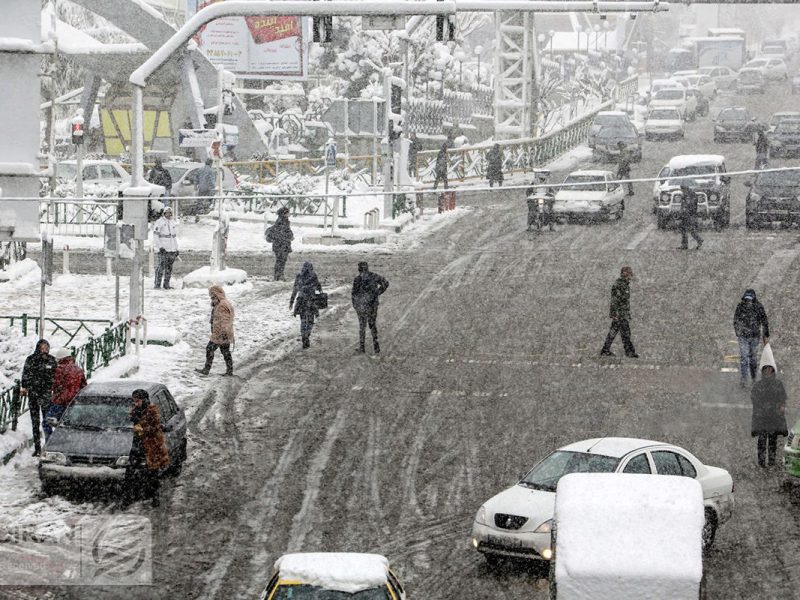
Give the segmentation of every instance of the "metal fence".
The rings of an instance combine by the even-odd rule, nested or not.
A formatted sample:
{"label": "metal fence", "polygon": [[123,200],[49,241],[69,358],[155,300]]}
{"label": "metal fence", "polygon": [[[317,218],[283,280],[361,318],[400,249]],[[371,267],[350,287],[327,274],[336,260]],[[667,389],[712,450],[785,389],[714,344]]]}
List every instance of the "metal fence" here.
{"label": "metal fence", "polygon": [[98,236],[102,236],[105,224],[116,223],[118,204],[116,200],[80,199],[53,199],[41,202],[40,222],[44,230],[53,235]]}
{"label": "metal fence", "polygon": [[[77,364],[82,367],[88,380],[97,368],[108,366],[113,359],[125,356],[129,337],[129,324],[125,321],[107,329],[102,334],[96,337],[91,337],[87,342],[80,346],[71,348]],[[20,381],[16,380],[15,384],[11,387],[0,391],[0,433],[5,432],[11,423],[12,430],[16,430],[18,416],[28,410],[27,399],[21,396],[20,389]]]}
{"label": "metal fence", "polygon": [[[45,317],[45,333],[49,338],[60,333],[68,337],[63,346],[69,346],[78,334],[84,332],[91,336],[95,335],[91,324],[101,324],[107,331],[113,324],[112,320],[105,319],[83,319],[53,318]],[[16,326],[20,328],[23,335],[27,336],[29,329],[33,332],[39,331],[39,325],[40,317],[24,313],[20,315],[0,315],[0,319],[7,321],[10,327]],[[52,327],[48,334],[48,326]]]}

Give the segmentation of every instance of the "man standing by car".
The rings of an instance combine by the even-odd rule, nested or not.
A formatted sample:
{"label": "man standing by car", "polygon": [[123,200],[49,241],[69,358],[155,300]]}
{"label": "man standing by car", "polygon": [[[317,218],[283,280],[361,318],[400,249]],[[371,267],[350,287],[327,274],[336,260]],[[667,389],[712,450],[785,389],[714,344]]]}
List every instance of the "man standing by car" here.
{"label": "man standing by car", "polygon": [[154,289],[161,289],[163,279],[163,289],[171,289],[170,282],[173,264],[179,254],[177,240],[177,224],[172,217],[172,210],[169,206],[164,209],[162,216],[156,222],[153,229],[153,247],[158,256],[158,264],[155,270],[155,276]]}
{"label": "man standing by car", "polygon": [[389,286],[388,280],[379,274],[370,272],[367,262],[358,262],[358,276],[354,278],[351,295],[352,304],[356,311],[359,323],[359,353],[365,353],[365,336],[367,324],[372,334],[374,351],[377,355],[380,351],[376,321],[379,303],[379,296],[385,292]]}
{"label": "man standing by car", "polygon": [[[631,172],[630,168],[631,158],[623,142],[618,142],[619,157],[618,161],[617,176],[617,180],[629,180],[631,176]],[[628,196],[634,196],[634,191],[632,181],[627,181],[628,191]]]}
{"label": "man standing by car", "polygon": [[45,439],[49,439],[53,429],[46,421],[52,418],[60,420],[65,410],[81,389],[87,385],[85,374],[83,370],[75,361],[70,351],[65,348],[61,348],[55,354],[57,365],[54,377],[52,400],[43,424]]}
{"label": "man standing by car", "polygon": [[275,256],[274,271],[274,281],[285,280],[284,273],[284,269],[288,258],[288,254],[292,252],[291,243],[293,239],[293,234],[288,217],[289,211],[288,207],[283,207],[277,210],[277,219],[275,223],[267,229],[265,235],[266,241],[271,243],[273,252]]}
{"label": "man standing by car", "polygon": [[213,198],[216,186],[216,175],[212,166],[213,162],[211,158],[207,158],[205,162],[204,166],[199,169],[196,176],[197,190],[198,196],[202,197],[197,199],[195,214],[198,215],[205,211],[210,209],[211,205],[213,204],[213,200],[206,200],[203,198]]}
{"label": "man standing by car", "polygon": [[763,130],[759,129],[757,133],[755,144],[756,155],[754,168],[758,170],[766,168],[768,163],[769,147],[769,141]]}
{"label": "man standing by car", "polygon": [[165,196],[171,196],[172,178],[168,170],[164,168],[160,158],[155,158],[154,166],[148,173],[146,179],[151,183],[165,187]]}
{"label": "man standing by car", "polygon": [[680,249],[688,249],[688,234],[690,234],[695,241],[697,251],[701,248],[703,241],[698,232],[698,201],[697,194],[687,186],[681,186],[680,230],[682,238]]}
{"label": "man standing by car", "polygon": [[733,322],[740,351],[740,386],[745,387],[747,380],[748,370],[752,380],[755,381],[756,377],[758,358],[758,350],[759,342],[763,340],[765,347],[769,340],[769,324],[765,309],[758,299],[753,289],[747,289],[743,295],[735,310]]}
{"label": "man standing by car", "polygon": [[[160,485],[159,470],[168,466],[170,461],[165,437],[162,428],[160,415],[157,407],[150,403],[148,391],[141,389],[137,389],[132,392],[133,407],[130,412],[130,418],[133,424],[133,441],[129,458],[129,468],[134,476],[140,474],[144,477],[143,486],[146,496],[150,496],[153,508],[159,505],[159,491]],[[126,490],[129,495],[132,490]]]}
{"label": "man standing by car", "polygon": [[633,271],[631,267],[626,266],[621,269],[620,277],[616,281],[611,290],[611,298],[609,315],[612,321],[608,334],[600,354],[602,356],[615,356],[611,350],[611,346],[618,332],[621,334],[626,357],[635,358],[639,357],[630,338],[630,282],[633,278]]}
{"label": "man standing by car", "polygon": [[42,338],[37,342],[34,352],[26,358],[21,379],[21,394],[28,397],[34,447],[33,455],[37,456],[41,454],[40,418],[43,422],[49,410],[56,367],[56,359],[49,354],[50,346],[48,341]]}

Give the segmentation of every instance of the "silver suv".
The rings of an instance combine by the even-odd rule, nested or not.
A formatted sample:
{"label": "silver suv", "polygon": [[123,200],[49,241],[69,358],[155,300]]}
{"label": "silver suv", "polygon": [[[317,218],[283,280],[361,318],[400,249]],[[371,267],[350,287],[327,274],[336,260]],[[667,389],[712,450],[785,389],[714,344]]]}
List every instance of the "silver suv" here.
{"label": "silver suv", "polygon": [[654,188],[654,201],[658,228],[663,229],[680,220],[682,195],[680,190],[681,186],[687,186],[698,194],[698,217],[712,220],[720,228],[728,226],[730,222],[730,177],[726,175],[725,158],[720,155],[683,155],[674,157],[661,171]]}

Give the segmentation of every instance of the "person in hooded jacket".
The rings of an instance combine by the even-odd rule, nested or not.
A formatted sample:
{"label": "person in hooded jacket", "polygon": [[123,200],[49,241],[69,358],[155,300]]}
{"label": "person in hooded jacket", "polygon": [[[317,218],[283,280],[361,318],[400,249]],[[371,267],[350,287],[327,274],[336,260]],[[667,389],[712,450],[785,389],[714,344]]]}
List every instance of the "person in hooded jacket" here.
{"label": "person in hooded jacket", "polygon": [[764,345],[768,343],[770,334],[767,315],[763,306],[757,298],[754,289],[747,289],[735,310],[733,322],[735,332],[739,344],[740,354],[740,371],[741,377],[740,384],[743,388],[747,382],[748,369],[752,380],[756,380],[759,342],[763,340]]}
{"label": "person in hooded jacket", "polygon": [[33,455],[38,456],[41,452],[41,445],[40,424],[46,417],[50,406],[55,373],[57,365],[54,357],[49,354],[50,348],[49,342],[41,338],[36,344],[34,352],[26,358],[21,379],[21,396],[27,396],[30,413],[34,446]]}
{"label": "person in hooded jacket", "polygon": [[489,186],[493,187],[495,180],[501,187],[503,182],[503,170],[504,156],[503,151],[499,144],[496,143],[487,153],[487,178],[489,182]]}
{"label": "person in hooded jacket", "polygon": [[293,239],[293,234],[288,217],[289,211],[288,207],[282,207],[277,212],[277,221],[265,231],[266,241],[271,243],[273,252],[275,256],[274,275],[274,280],[285,280],[284,271],[288,256],[292,251],[291,243]]}
{"label": "person in hooded jacket", "polygon": [[[141,389],[137,389],[132,392],[133,407],[129,414],[131,420],[133,424],[133,438],[131,450],[129,457],[129,472],[126,481],[135,481],[135,476],[140,474],[143,478],[143,490],[146,496],[151,496],[153,506],[159,506],[159,491],[160,485],[159,470],[168,466],[170,462],[166,441],[162,428],[160,414],[157,407],[150,403],[148,391]],[[133,491],[128,489],[129,494]]]}
{"label": "person in hooded jacket", "polygon": [[314,323],[315,318],[320,314],[315,301],[316,292],[322,292],[322,287],[311,263],[305,261],[300,272],[295,278],[294,286],[290,299],[290,307],[293,311],[293,316],[300,316],[301,323],[300,325],[302,346],[303,350],[310,347],[310,336]]}
{"label": "person in hooded jacket", "polygon": [[154,184],[165,187],[165,196],[171,196],[172,178],[168,170],[163,166],[161,158],[156,157],[154,161],[154,166],[148,173],[146,177],[147,181]]}
{"label": "person in hooded jacket", "polygon": [[60,420],[67,407],[83,387],[88,384],[83,370],[75,361],[70,351],[65,348],[60,348],[55,355],[57,366],[55,372],[51,403],[43,424],[45,439],[49,439],[53,428],[47,423],[47,419],[53,418]]}
{"label": "person in hooded jacket", "polygon": [[214,285],[209,288],[209,294],[212,308],[210,321],[211,327],[211,336],[206,348],[206,360],[203,368],[195,370],[202,375],[208,375],[212,366],[215,352],[218,348],[223,356],[226,366],[225,376],[233,376],[233,363],[231,351],[231,346],[234,342],[234,308],[226,296],[222,286]]}
{"label": "person in hooded jacket", "polygon": [[788,432],[785,413],[787,394],[782,383],[776,376],[776,369],[771,351],[766,350],[764,354],[769,356],[762,364],[762,378],[754,384],[751,390],[752,414],[751,435],[757,438],[757,456],[759,467],[771,466],[775,464],[776,447],[778,435],[786,436]]}
{"label": "person in hooded jacket", "polygon": [[351,295],[352,304],[356,311],[359,323],[359,353],[365,353],[365,332],[368,325],[372,334],[374,351],[377,355],[381,351],[378,340],[377,317],[379,302],[379,296],[389,288],[389,281],[381,275],[369,271],[368,262],[358,262],[359,275],[354,278]]}

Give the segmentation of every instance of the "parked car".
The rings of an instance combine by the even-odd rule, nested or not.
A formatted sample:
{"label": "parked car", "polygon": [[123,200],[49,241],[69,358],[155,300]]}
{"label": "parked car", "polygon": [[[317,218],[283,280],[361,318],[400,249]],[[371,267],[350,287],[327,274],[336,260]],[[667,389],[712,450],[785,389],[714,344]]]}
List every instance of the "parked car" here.
{"label": "parked car", "polygon": [[681,213],[681,186],[687,186],[698,194],[698,217],[712,220],[719,227],[726,227],[730,222],[730,177],[726,173],[725,158],[719,155],[680,155],[672,158],[659,174],[654,189],[658,195],[658,203],[656,207],[657,223],[658,228],[663,229],[679,220]]}
{"label": "parked car", "polygon": [[768,121],[766,133],[768,135],[773,132],[778,124],[783,121],[800,120],[800,112],[796,111],[781,111],[773,114]]}
{"label": "parked car", "polygon": [[611,182],[617,177],[611,171],[595,170],[584,170],[570,173],[564,181],[564,185],[557,190],[553,207],[553,211],[557,218],[576,219],[601,218],[610,219],[612,215],[618,219],[622,218],[624,211],[624,204],[625,192],[620,184]]}
{"label": "parked car", "polygon": [[796,75],[792,77],[791,82],[791,92],[792,94],[796,94],[800,93],[800,75]]}
{"label": "parked car", "polygon": [[91,383],[80,391],[67,408],[45,445],[38,468],[42,489],[47,495],[56,491],[64,484],[114,484],[129,488],[140,474],[128,463],[133,439],[133,431],[129,413],[133,406],[132,392],[140,388],[148,391],[151,401],[159,410],[170,458],[170,470],[178,473],[187,455],[187,424],[184,412],[164,385],[152,382],[123,379]]}
{"label": "parked car", "polygon": [[[189,198],[197,195],[197,188],[196,183],[198,171],[204,164],[196,162],[170,162],[163,165],[169,172],[172,178],[172,196],[176,198],[178,203],[177,209],[178,215],[205,214],[211,209],[214,203],[213,198],[199,200]],[[238,179],[229,167],[223,166],[223,193],[235,190],[238,185]]]}
{"label": "parked car", "polygon": [[622,141],[625,151],[629,153],[634,162],[641,161],[642,157],[641,137],[633,124],[620,124],[603,126],[595,137],[593,149],[593,159],[600,161],[609,162],[616,161],[620,155],[619,144]]}
{"label": "parked car", "polygon": [[589,148],[594,148],[596,144],[596,138],[602,128],[609,126],[619,126],[623,127],[627,126],[634,127],[627,113],[620,111],[600,111],[595,116],[590,127],[588,142]]}
{"label": "parked car", "polygon": [[697,103],[694,97],[687,95],[685,88],[682,87],[678,88],[668,88],[660,90],[653,95],[650,104],[650,108],[663,107],[667,106],[677,108],[685,120],[693,120],[696,115]]}
{"label": "parked car", "polygon": [[678,109],[674,107],[656,107],[651,110],[645,121],[644,127],[646,139],[652,139],[656,137],[662,137],[683,138],[685,133],[684,122]]}
{"label": "parked car", "polygon": [[768,134],[769,150],[769,157],[788,157],[800,153],[800,119],[785,119],[778,123],[773,131]]}
{"label": "parked car", "polygon": [[800,420],[798,420],[791,428],[787,437],[784,448],[784,486],[792,486],[800,480]]}
{"label": "parked car", "polygon": [[785,63],[781,58],[764,56],[754,59],[746,63],[742,69],[759,69],[767,80],[788,80],[788,70]]}
{"label": "parked car", "polygon": [[572,473],[621,473],[675,475],[689,477],[699,482],[702,488],[706,519],[703,531],[703,542],[706,549],[713,544],[717,528],[731,517],[734,505],[733,482],[729,472],[722,468],[705,465],[695,456],[683,448],[661,442],[629,438],[607,437],[576,442],[556,450],[538,463],[514,485],[491,498],[479,508],[474,519],[471,537],[472,546],[492,563],[501,557],[510,557],[549,561],[552,557],[551,530],[557,485],[562,476]]}
{"label": "parked car", "polygon": [[656,79],[652,81],[649,90],[651,96],[663,89],[671,88],[680,87],[680,84],[672,78],[665,79]]}
{"label": "parked car", "polygon": [[342,599],[351,598],[362,600],[406,600],[406,593],[398,578],[389,567],[388,561],[383,555],[360,553],[310,552],[285,554],[274,563],[273,575],[260,596],[260,600],[305,600]]}
{"label": "parked car", "polygon": [[741,93],[753,93],[764,94],[766,90],[766,79],[762,70],[754,68],[742,68],[737,75],[736,90]]}
{"label": "parked car", "polygon": [[690,88],[697,88],[707,98],[714,98],[717,94],[717,84],[707,75],[698,74],[698,75],[687,76],[688,86]]}
{"label": "parked car", "polygon": [[[130,183],[131,176],[117,161],[101,159],[97,160],[83,160],[82,174],[84,195],[89,197],[96,196],[115,197],[120,189]],[[78,172],[76,160],[65,160],[58,163],[56,169],[58,181],[73,187],[76,183]]]}
{"label": "parked car", "polygon": [[756,119],[746,107],[724,107],[718,114],[714,120],[714,142],[721,142],[731,140],[737,140],[741,142],[752,142],[757,126]]}
{"label": "parked car", "polygon": [[718,89],[729,89],[734,86],[737,76],[737,72],[726,66],[710,66],[706,67],[701,67],[698,72],[703,75],[709,76],[715,83]]}
{"label": "parked car", "polygon": [[758,173],[754,181],[745,181],[744,185],[749,188],[746,198],[746,227],[751,228],[756,228],[775,222],[779,222],[783,224],[800,224],[800,171],[773,171]]}

